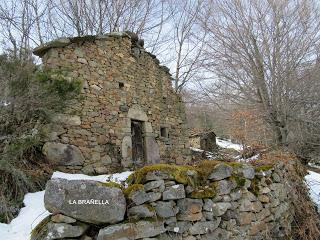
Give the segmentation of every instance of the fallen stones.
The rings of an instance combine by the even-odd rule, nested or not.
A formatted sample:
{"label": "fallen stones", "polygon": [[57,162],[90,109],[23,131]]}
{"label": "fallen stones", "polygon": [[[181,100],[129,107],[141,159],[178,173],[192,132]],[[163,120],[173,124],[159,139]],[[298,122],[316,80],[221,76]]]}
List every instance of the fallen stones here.
{"label": "fallen stones", "polygon": [[112,187],[107,187],[97,182],[85,180],[76,180],[52,179],[47,182],[44,200],[46,209],[53,213],[60,213],[85,222],[97,224],[101,224],[110,223],[114,224],[123,220],[126,209],[126,201],[122,192],[121,189]]}

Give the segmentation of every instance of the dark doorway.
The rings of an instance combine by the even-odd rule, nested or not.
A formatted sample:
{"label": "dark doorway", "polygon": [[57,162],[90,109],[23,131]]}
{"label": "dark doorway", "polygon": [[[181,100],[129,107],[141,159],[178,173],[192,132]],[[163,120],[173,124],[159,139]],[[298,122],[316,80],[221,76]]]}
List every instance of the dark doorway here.
{"label": "dark doorway", "polygon": [[131,123],[132,146],[132,159],[135,167],[139,167],[143,165],[144,163],[144,141],[143,126],[143,122],[141,121],[132,120]]}

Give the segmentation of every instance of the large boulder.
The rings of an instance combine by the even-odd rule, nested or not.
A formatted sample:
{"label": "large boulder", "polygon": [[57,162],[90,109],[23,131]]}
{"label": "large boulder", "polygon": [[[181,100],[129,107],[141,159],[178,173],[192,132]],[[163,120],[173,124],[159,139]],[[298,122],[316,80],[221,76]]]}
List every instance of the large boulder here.
{"label": "large boulder", "polygon": [[113,224],[122,221],[124,217],[126,209],[126,201],[121,189],[114,187],[109,187],[105,186],[101,183],[93,181],[83,180],[52,179],[47,182],[44,200],[46,209],[52,213],[60,213],[85,222],[97,224],[104,224],[109,223]]}
{"label": "large boulder", "polygon": [[43,154],[45,155],[49,162],[55,165],[59,165],[74,166],[81,165],[83,164],[85,160],[81,152],[77,147],[72,145],[59,143],[51,142],[46,142],[43,147],[42,150]]}

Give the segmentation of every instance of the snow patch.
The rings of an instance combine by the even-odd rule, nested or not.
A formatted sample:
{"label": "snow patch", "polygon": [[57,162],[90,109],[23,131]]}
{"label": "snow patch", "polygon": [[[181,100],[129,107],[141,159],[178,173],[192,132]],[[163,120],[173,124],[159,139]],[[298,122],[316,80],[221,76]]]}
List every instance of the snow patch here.
{"label": "snow patch", "polygon": [[195,152],[200,152],[201,154],[204,150],[192,147],[190,147],[191,150]]}
{"label": "snow patch", "polygon": [[240,144],[233,143],[231,140],[226,140],[219,138],[217,138],[216,141],[217,145],[222,148],[226,148],[233,149],[238,151],[242,151],[243,150],[243,146]]}
{"label": "snow patch", "polygon": [[239,162],[249,162],[258,160],[260,158],[260,154],[259,153],[249,158],[242,158],[241,155],[240,155],[234,158]]}
{"label": "snow patch", "polygon": [[44,204],[44,190],[39,192],[31,193],[27,193],[24,198],[23,202],[25,206],[20,210],[19,214],[16,218],[12,220],[10,224],[6,224],[0,223],[0,233],[1,239],[12,240],[29,240],[32,229],[36,227],[38,223],[40,223],[43,219],[49,215],[49,212],[45,209]]}
{"label": "snow patch", "polygon": [[94,181],[105,182],[110,181],[120,183],[126,180],[128,177],[132,172],[131,171],[127,171],[125,172],[112,174],[106,175],[89,176],[84,174],[73,174],[56,171],[57,172],[54,172],[51,178],[53,179],[56,178],[60,178],[70,180],[90,180]]}
{"label": "snow patch", "polygon": [[309,174],[305,176],[305,180],[307,185],[309,188],[309,193],[311,198],[316,205],[317,205],[318,209],[320,209],[320,174],[312,171],[308,171]]}

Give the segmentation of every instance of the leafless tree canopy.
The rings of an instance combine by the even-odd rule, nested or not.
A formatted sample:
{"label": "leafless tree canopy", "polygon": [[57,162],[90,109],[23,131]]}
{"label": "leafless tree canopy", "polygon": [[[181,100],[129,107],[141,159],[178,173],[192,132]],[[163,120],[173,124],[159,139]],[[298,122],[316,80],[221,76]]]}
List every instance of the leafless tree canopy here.
{"label": "leafless tree canopy", "polygon": [[[206,67],[218,76],[218,80],[212,85],[215,95],[220,94],[237,103],[247,103],[259,106],[267,123],[271,126],[279,143],[284,144],[294,143],[311,140],[315,146],[319,144],[319,130],[316,136],[313,130],[319,126],[319,82],[318,67],[315,63],[319,44],[320,19],[317,5],[312,0],[297,0],[293,1],[285,0],[251,0],[241,1],[237,0],[223,1],[208,1],[207,6],[211,7],[202,13],[203,26],[208,32],[210,41],[206,45],[206,55],[214,60]],[[218,90],[218,86],[223,86],[223,92]]]}
{"label": "leafless tree canopy", "polygon": [[176,91],[180,91],[196,76],[203,61],[202,56],[202,51],[204,47],[204,39],[206,35],[199,27],[198,18],[200,10],[203,6],[203,1],[165,0],[10,0],[0,2],[0,32],[2,48],[8,49],[19,59],[28,59],[32,58],[30,51],[33,47],[59,37],[93,35],[117,31],[129,31],[137,33],[141,37],[147,39],[146,48],[153,53],[159,55],[164,64],[171,66],[174,78],[174,86]]}

